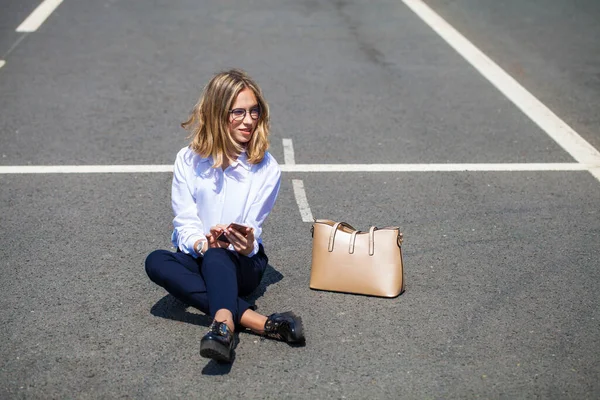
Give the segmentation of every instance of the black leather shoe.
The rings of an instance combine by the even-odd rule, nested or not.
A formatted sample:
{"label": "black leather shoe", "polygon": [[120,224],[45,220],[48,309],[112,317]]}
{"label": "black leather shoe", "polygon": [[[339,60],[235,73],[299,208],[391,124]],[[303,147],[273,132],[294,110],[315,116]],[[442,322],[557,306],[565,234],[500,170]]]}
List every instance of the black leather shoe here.
{"label": "black leather shoe", "polygon": [[200,350],[200,356],[213,359],[218,362],[231,363],[232,359],[234,343],[234,336],[225,323],[221,322],[213,321],[209,328],[209,332],[201,339]]}
{"label": "black leather shoe", "polygon": [[297,316],[292,312],[285,312],[283,313],[274,313],[269,316],[264,326],[265,336],[271,338],[288,342],[289,343],[304,343],[305,339],[303,331],[303,327],[301,318]]}

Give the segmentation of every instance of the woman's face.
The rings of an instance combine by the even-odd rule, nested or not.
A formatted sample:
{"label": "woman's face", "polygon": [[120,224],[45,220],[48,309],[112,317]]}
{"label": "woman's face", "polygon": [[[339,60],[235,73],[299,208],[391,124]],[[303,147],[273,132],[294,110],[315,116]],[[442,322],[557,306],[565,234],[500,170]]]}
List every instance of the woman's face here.
{"label": "woman's face", "polygon": [[232,136],[235,141],[240,144],[246,144],[251,138],[253,133],[256,128],[260,114],[260,109],[256,97],[251,89],[245,87],[238,95],[229,113],[229,129]]}

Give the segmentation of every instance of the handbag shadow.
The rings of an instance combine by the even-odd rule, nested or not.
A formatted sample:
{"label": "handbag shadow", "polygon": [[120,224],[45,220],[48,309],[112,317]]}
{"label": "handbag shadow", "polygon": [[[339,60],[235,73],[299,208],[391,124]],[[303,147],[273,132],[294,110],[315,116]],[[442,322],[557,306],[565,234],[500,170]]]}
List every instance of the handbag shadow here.
{"label": "handbag shadow", "polygon": [[[167,294],[151,307],[150,313],[155,316],[200,326],[209,327],[212,321],[211,317],[199,311],[195,312],[187,311],[191,306],[181,301],[170,294]],[[254,304],[256,300],[264,295],[269,286],[283,280],[283,275],[268,263],[259,285],[254,291],[247,295],[242,297],[253,305],[253,309],[258,308]]]}
{"label": "handbag shadow", "polygon": [[401,290],[397,295],[393,296],[384,296],[368,294],[352,292],[324,289],[314,288],[310,287],[311,291],[327,293],[331,293],[333,295],[347,295],[358,296],[377,299],[395,299],[404,294],[406,290],[406,288],[404,285]]}

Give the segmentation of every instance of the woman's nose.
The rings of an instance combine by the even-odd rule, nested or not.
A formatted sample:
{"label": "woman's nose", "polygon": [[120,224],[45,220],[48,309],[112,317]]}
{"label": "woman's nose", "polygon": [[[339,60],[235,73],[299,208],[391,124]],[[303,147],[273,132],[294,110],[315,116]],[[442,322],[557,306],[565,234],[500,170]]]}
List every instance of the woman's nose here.
{"label": "woman's nose", "polygon": [[243,123],[247,125],[251,125],[253,122],[252,118],[251,117],[249,112],[246,112],[246,113],[243,119]]}

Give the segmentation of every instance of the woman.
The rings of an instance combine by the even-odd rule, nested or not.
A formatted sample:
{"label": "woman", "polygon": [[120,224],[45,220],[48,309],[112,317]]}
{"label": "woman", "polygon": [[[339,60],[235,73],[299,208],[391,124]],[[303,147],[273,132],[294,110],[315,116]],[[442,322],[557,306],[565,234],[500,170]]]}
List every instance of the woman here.
{"label": "woman", "polygon": [[[262,225],[273,208],[280,186],[280,169],[272,155],[268,152],[269,108],[258,85],[241,70],[232,70],[217,74],[206,86],[188,121],[182,124],[183,128],[190,131],[191,144],[180,151],[176,157],[172,186],[172,207],[174,212],[172,242],[177,249],[175,253],[164,250],[153,251],[146,259],[146,271],[151,280],[185,303],[193,306],[214,317],[208,333],[201,339],[200,355],[222,362],[231,362],[234,343],[233,333],[237,325],[268,337],[293,343],[304,343],[302,320],[291,312],[273,314],[268,317],[255,312],[252,306],[240,297],[251,293],[259,284],[268,262],[261,239]],[[242,224],[237,229],[229,223]]]}

